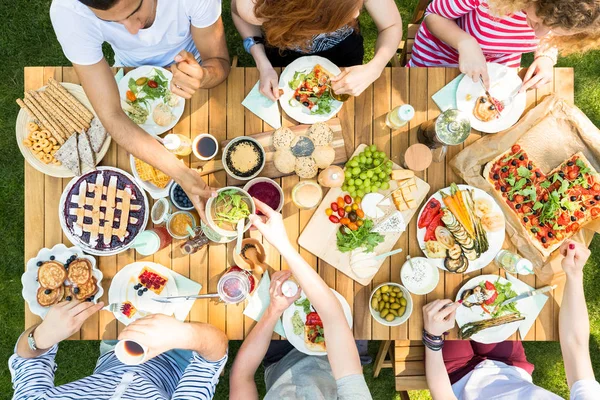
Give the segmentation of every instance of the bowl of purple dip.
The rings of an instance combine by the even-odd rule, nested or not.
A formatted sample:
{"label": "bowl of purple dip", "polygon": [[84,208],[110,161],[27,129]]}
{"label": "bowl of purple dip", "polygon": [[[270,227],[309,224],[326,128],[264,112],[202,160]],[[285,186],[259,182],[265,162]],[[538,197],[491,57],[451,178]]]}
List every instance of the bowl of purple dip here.
{"label": "bowl of purple dip", "polygon": [[[284,196],[283,191],[279,184],[270,178],[258,177],[249,181],[243,188],[250,196],[259,200],[266,204],[279,213],[284,205]],[[257,211],[258,216],[263,214],[257,210]]]}

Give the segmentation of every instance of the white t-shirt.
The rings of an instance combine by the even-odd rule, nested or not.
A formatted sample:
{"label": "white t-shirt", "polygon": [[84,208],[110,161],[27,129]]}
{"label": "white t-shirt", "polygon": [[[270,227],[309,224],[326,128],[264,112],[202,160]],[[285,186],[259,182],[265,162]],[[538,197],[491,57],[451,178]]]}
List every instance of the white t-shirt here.
{"label": "white t-shirt", "polygon": [[103,42],[108,42],[115,51],[115,66],[138,66],[143,65],[168,66],[174,62],[174,58],[181,50],[185,49],[199,58],[199,53],[193,41],[191,33],[191,25],[200,28],[208,27],[217,21],[221,14],[221,0],[157,0],[156,17],[152,26],[141,30],[135,35],[130,34],[124,26],[119,23],[104,21],[96,17],[92,10],[77,0],[53,0],[50,10],[50,17],[58,39],[65,55],[72,63],[82,65],[92,65],[103,59],[102,46]]}
{"label": "white t-shirt", "polygon": [[[462,378],[452,386],[453,391],[458,400],[473,400],[477,399],[494,400],[507,399],[530,400],[559,400],[563,398],[533,384],[531,376],[521,368],[507,365],[501,362],[490,360],[485,360],[476,366],[474,370]],[[590,380],[581,380],[573,384],[570,394],[570,400],[592,400],[597,399],[600,392],[600,383]]]}

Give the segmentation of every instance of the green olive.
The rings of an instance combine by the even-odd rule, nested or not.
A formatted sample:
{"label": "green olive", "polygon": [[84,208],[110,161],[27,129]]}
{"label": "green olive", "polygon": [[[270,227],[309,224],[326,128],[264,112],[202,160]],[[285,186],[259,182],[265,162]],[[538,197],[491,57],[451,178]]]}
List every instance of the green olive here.
{"label": "green olive", "polygon": [[383,310],[385,305],[385,302],[382,300],[380,300],[378,304],[379,308],[378,306],[378,310]]}
{"label": "green olive", "polygon": [[401,293],[401,289],[399,287],[395,286],[392,289],[393,292],[397,293]]}
{"label": "green olive", "polygon": [[390,298],[387,294],[383,294],[382,297],[383,300],[387,302],[388,302]]}
{"label": "green olive", "polygon": [[391,305],[390,308],[394,310],[397,310],[401,308],[401,305],[397,303],[395,303]]}
{"label": "green olive", "polygon": [[388,309],[390,308],[390,304],[389,302],[385,302],[384,304],[384,308]]}
{"label": "green olive", "polygon": [[393,292],[389,292],[389,296],[393,297],[397,297],[397,293]]}
{"label": "green olive", "polygon": [[135,82],[135,83],[137,86],[141,86],[145,84],[148,80],[148,78],[146,77],[139,77]]}
{"label": "green olive", "polygon": [[401,292],[397,294],[397,297],[400,298],[404,297],[403,293]]}
{"label": "green olive", "polygon": [[401,298],[399,301],[401,305],[405,307],[407,305],[407,301],[406,298]]}
{"label": "green olive", "polygon": [[381,289],[377,289],[375,293],[375,296],[380,296],[381,294]]}
{"label": "green olive", "polygon": [[390,298],[389,301],[391,303],[396,303],[396,299],[394,298]]}
{"label": "green olive", "polygon": [[385,320],[389,322],[393,321],[393,320],[397,317],[392,314],[387,314],[385,318]]}
{"label": "green olive", "polygon": [[395,315],[396,317],[400,316],[398,314],[398,311],[393,309],[391,309],[390,308],[389,313]]}
{"label": "green olive", "polygon": [[380,313],[380,317],[383,318],[384,318],[389,314],[389,310],[387,309],[383,309]]}
{"label": "green olive", "polygon": [[378,311],[378,302],[376,298],[373,298],[371,302],[371,307],[376,311]]}
{"label": "green olive", "polygon": [[403,316],[405,314],[406,308],[407,307],[400,307],[402,308],[398,309],[398,314],[399,316]]}
{"label": "green olive", "polygon": [[380,289],[382,293],[387,293],[390,289],[391,288],[387,285],[385,285],[380,288]]}

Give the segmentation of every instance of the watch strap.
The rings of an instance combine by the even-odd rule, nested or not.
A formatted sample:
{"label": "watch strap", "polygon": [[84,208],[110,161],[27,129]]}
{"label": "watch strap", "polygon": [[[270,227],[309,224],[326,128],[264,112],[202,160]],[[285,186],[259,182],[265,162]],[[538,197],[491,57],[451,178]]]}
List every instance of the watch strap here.
{"label": "watch strap", "polygon": [[28,345],[30,349],[30,350],[35,351],[39,350],[38,349],[33,335],[35,331],[35,329],[33,329],[33,330],[29,332],[27,339]]}
{"label": "watch strap", "polygon": [[246,52],[249,53],[252,46],[256,44],[264,44],[265,42],[264,38],[259,36],[254,36],[246,38],[243,41],[243,45]]}

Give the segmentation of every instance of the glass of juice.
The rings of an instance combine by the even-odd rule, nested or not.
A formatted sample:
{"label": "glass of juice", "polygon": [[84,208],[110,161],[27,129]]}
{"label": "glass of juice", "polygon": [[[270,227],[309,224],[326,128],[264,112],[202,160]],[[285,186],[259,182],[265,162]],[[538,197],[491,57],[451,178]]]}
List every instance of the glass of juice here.
{"label": "glass of juice", "polygon": [[195,156],[200,160],[207,161],[215,157],[218,151],[218,142],[215,137],[207,133],[203,133],[195,137],[192,144],[192,150]]}
{"label": "glass of juice", "polygon": [[168,246],[172,242],[172,238],[167,229],[164,226],[160,227],[158,226],[151,229],[147,229],[136,236],[133,246],[138,253],[144,256],[152,255]]}
{"label": "glass of juice", "polygon": [[302,181],[295,185],[292,190],[292,200],[296,206],[302,209],[306,210],[314,208],[321,202],[323,195],[322,189],[320,185],[315,181],[309,180],[305,180],[307,181]]}
{"label": "glass of juice", "polygon": [[190,235],[188,228],[195,229],[197,224],[194,215],[189,212],[185,211],[179,211],[172,214],[167,222],[167,229],[169,234],[175,239],[187,239]]}
{"label": "glass of juice", "polygon": [[222,301],[229,304],[236,304],[241,302],[247,298],[250,292],[250,283],[248,275],[244,271],[230,269],[219,279],[217,289]]}

